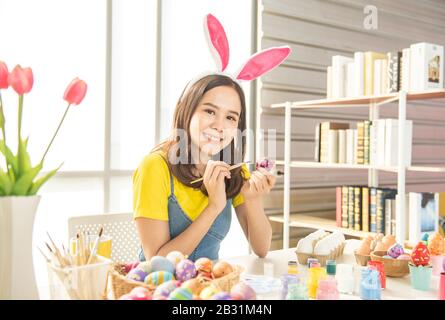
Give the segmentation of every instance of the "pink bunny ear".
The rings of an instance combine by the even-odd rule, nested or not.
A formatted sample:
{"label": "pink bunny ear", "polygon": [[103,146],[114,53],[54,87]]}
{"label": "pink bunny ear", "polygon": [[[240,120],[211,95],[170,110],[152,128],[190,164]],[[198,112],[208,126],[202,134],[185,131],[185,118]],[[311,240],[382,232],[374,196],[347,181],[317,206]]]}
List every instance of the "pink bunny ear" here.
{"label": "pink bunny ear", "polygon": [[209,38],[211,42],[213,47],[217,52],[219,56],[220,60],[220,70],[221,72],[225,70],[228,64],[229,60],[229,46],[225,31],[223,27],[219,21],[212,14],[208,14],[206,18],[206,24]]}
{"label": "pink bunny ear", "polygon": [[267,49],[255,54],[249,59],[240,72],[236,78],[236,79],[241,80],[245,80],[250,81],[255,79],[268,72],[274,68],[282,63],[289,55],[291,51],[290,47],[286,46],[281,47],[276,47]]}

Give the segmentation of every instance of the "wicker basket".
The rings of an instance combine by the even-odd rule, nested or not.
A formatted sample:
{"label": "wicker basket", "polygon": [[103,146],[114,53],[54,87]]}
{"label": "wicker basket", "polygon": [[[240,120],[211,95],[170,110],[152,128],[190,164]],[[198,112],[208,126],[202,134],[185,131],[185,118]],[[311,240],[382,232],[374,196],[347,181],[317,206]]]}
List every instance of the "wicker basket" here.
{"label": "wicker basket", "polygon": [[327,261],[330,260],[335,260],[340,257],[343,253],[344,252],[345,242],[341,244],[333,250],[331,251],[329,255],[320,255],[304,253],[296,251],[294,252],[296,253],[299,264],[306,265],[309,258],[316,258],[320,264],[321,266],[325,266]]}
{"label": "wicker basket", "polygon": [[405,260],[393,259],[383,258],[383,256],[387,254],[386,251],[375,251],[371,253],[371,260],[375,261],[379,261],[383,263],[384,267],[385,274],[390,277],[403,277],[409,274],[409,265],[408,267],[409,261]]}
{"label": "wicker basket", "polygon": [[109,273],[109,285],[112,292],[112,297],[117,300],[118,299],[125,294],[129,293],[133,288],[138,287],[143,287],[148,289],[152,294],[156,288],[155,286],[146,284],[143,282],[135,281],[127,278],[126,275],[124,264],[116,263],[111,265]]}
{"label": "wicker basket", "polygon": [[358,265],[363,266],[367,266],[368,262],[371,260],[371,256],[370,255],[366,255],[358,254],[355,250],[354,252],[355,258]]}
{"label": "wicker basket", "polygon": [[[142,282],[135,281],[127,278],[124,266],[124,264],[115,263],[110,267],[109,276],[109,286],[112,292],[112,297],[115,299],[119,299],[123,295],[129,293],[133,288],[138,287],[146,287],[152,294],[155,290],[157,286],[146,284]],[[208,285],[213,284],[218,288],[223,291],[230,292],[231,288],[240,281],[240,275],[244,269],[243,267],[238,265],[233,266],[234,271],[231,273],[219,278],[208,281]]]}

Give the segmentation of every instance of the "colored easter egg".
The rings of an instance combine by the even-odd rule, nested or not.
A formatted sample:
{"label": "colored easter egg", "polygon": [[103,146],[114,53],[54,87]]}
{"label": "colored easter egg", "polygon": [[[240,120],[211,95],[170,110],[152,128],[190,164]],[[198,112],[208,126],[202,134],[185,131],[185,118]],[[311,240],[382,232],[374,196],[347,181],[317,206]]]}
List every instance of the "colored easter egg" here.
{"label": "colored easter egg", "polygon": [[428,241],[429,239],[429,235],[430,234],[426,233],[422,235],[421,241]]}
{"label": "colored easter egg", "polygon": [[148,274],[152,272],[151,262],[149,261],[146,261],[139,263],[139,265],[135,268],[143,270],[144,272]]}
{"label": "colored easter egg", "polygon": [[242,300],[256,300],[256,294],[254,290],[248,285],[243,282],[239,282],[239,283],[232,287],[230,294],[234,296],[238,296],[242,297]]}
{"label": "colored easter egg", "polygon": [[155,256],[151,258],[150,263],[151,261],[152,272],[159,271],[166,271],[171,273],[174,274],[175,270],[174,264],[171,261],[164,257],[160,256]]}
{"label": "colored easter egg", "polygon": [[220,261],[215,264],[212,271],[214,278],[220,278],[224,276],[233,272],[233,267],[228,263],[224,261]]}
{"label": "colored easter egg", "polygon": [[153,298],[158,298],[159,296],[163,296],[167,298],[170,294],[173,291],[177,288],[180,287],[180,282],[176,280],[170,280],[158,285],[153,294]]}
{"label": "colored easter egg", "polygon": [[143,282],[145,278],[148,275],[143,270],[135,268],[135,269],[130,270],[126,277],[129,279],[136,281]]}
{"label": "colored easter egg", "polygon": [[403,246],[397,243],[395,243],[388,249],[387,254],[393,258],[396,258],[401,255],[405,253],[404,252]]}
{"label": "colored easter egg", "polygon": [[423,242],[419,242],[415,247],[412,252],[411,255],[411,261],[412,261],[414,265],[418,266],[422,265],[423,266],[428,265],[430,260],[430,253],[427,247]]}
{"label": "colored easter egg", "polygon": [[165,271],[155,271],[146,276],[144,280],[145,283],[157,286],[163,283],[171,280],[175,280],[175,279],[172,273]]}
{"label": "colored easter egg", "polygon": [[185,257],[181,252],[177,251],[172,251],[166,255],[166,257],[175,267],[181,260],[185,259]]}
{"label": "colored easter egg", "polygon": [[208,285],[210,286],[205,287],[201,292],[199,296],[200,298],[205,300],[209,299],[213,296],[221,291],[221,290],[213,285]]}
{"label": "colored easter egg", "polygon": [[198,273],[202,273],[209,274],[212,272],[213,267],[213,263],[210,259],[206,258],[200,258],[195,261],[195,267]]}
{"label": "colored easter egg", "polygon": [[211,300],[232,300],[232,297],[230,293],[226,292],[219,292],[211,297]]}
{"label": "colored easter egg", "polygon": [[169,295],[168,300],[192,300],[193,298],[193,294],[190,289],[186,288],[181,288],[181,287],[176,289]]}
{"label": "colored easter egg", "polygon": [[192,291],[194,295],[199,295],[202,290],[207,286],[208,286],[208,281],[206,281],[202,278],[201,278],[197,277],[199,278],[194,278],[186,281],[181,284],[181,287],[190,289]]}
{"label": "colored easter egg", "polygon": [[438,232],[433,235],[429,237],[428,244],[428,248],[430,252],[431,255],[444,255],[445,253],[445,240],[443,236]]}
{"label": "colored easter egg", "polygon": [[388,248],[390,247],[396,243],[396,240],[394,235],[388,234],[389,235],[385,235],[382,239],[382,241]]}
{"label": "colored easter egg", "polygon": [[256,163],[256,169],[258,170],[260,168],[266,169],[267,171],[271,171],[274,166],[274,161],[266,158],[261,160]]}
{"label": "colored easter egg", "polygon": [[149,290],[143,287],[136,287],[131,290],[130,295],[133,301],[134,300],[149,300],[151,299],[151,295]]}
{"label": "colored easter egg", "polygon": [[191,279],[195,277],[197,272],[195,267],[194,262],[188,259],[182,259],[176,266],[176,270],[175,274],[177,279],[183,282]]}

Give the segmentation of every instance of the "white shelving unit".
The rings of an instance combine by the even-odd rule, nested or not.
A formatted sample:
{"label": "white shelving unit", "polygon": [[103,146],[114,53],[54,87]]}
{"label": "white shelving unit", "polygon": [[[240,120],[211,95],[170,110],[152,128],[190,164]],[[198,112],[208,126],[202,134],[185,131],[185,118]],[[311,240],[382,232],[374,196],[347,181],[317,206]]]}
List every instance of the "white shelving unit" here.
{"label": "white shelving unit", "polygon": [[[283,249],[289,248],[289,226],[311,228],[317,229],[322,228],[329,231],[340,230],[346,234],[354,236],[362,237],[370,233],[337,227],[333,220],[298,214],[291,217],[290,212],[290,187],[291,177],[290,168],[352,169],[368,170],[368,186],[373,187],[378,187],[378,171],[387,171],[397,173],[397,184],[398,196],[396,206],[396,240],[401,243],[406,239],[404,214],[405,210],[405,196],[406,171],[427,172],[445,172],[445,167],[405,166],[405,145],[404,132],[406,117],[406,105],[407,101],[436,99],[445,98],[445,89],[417,92],[408,92],[402,91],[395,93],[377,96],[365,96],[349,98],[315,100],[295,102],[288,102],[270,105],[274,108],[285,108],[285,138],[284,161],[277,161],[277,165],[284,165],[284,208],[283,217],[272,217],[271,220],[283,222]],[[292,129],[291,125],[292,109],[298,109],[365,107],[369,108],[369,120],[373,121],[379,119],[379,106],[398,101],[398,118],[399,122],[398,133],[398,166],[392,167],[371,166],[370,165],[325,163],[315,162],[291,161],[291,137]]]}

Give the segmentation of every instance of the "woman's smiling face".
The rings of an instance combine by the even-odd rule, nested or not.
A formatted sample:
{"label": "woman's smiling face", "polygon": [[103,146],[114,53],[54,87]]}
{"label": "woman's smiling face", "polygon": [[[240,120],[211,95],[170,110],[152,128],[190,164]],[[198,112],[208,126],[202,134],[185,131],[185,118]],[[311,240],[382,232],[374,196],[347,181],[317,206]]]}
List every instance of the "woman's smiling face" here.
{"label": "woman's smiling face", "polygon": [[228,86],[218,86],[205,93],[201,101],[195,111],[191,119],[190,126],[190,133],[193,146],[199,147],[200,155],[210,157],[216,154],[229,145],[236,135],[241,113],[241,102],[238,94],[236,90]]}

